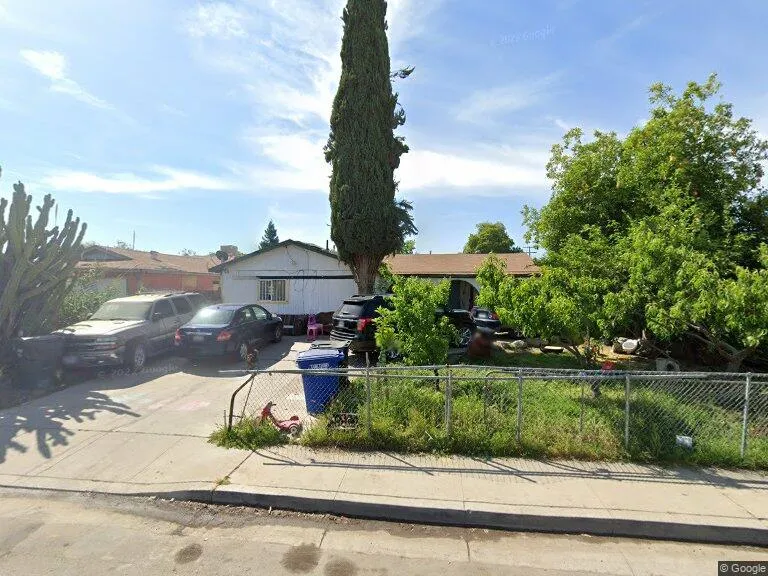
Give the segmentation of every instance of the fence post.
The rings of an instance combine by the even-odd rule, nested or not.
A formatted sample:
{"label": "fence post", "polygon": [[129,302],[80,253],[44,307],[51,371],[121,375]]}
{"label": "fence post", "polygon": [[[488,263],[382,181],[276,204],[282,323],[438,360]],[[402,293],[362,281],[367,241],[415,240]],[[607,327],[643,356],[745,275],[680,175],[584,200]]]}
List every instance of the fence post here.
{"label": "fence post", "polygon": [[445,418],[446,434],[450,437],[452,433],[452,374],[450,366],[449,364],[447,367],[447,380],[445,394]]}
{"label": "fence post", "polygon": [[626,373],[625,378],[625,420],[624,441],[625,447],[628,451],[629,447],[630,423],[630,375]]}
{"label": "fence post", "polygon": [[370,354],[366,353],[366,369],[365,373],[366,391],[367,432],[370,435],[372,429],[371,414],[371,393],[370,372],[369,370],[370,366],[369,355]]}
{"label": "fence post", "polygon": [[585,381],[586,375],[585,375],[581,382],[581,388],[580,409],[579,432],[583,437],[584,415],[584,407],[585,385]]}
{"label": "fence post", "polygon": [[747,445],[747,428],[748,422],[749,400],[750,395],[751,373],[746,374],[745,389],[745,396],[743,412],[742,433],[740,451],[740,456],[743,460]]}
{"label": "fence post", "polygon": [[521,442],[521,438],[522,418],[523,414],[522,409],[523,383],[523,375],[521,370],[518,375],[518,384],[517,407],[517,415],[516,436],[516,440],[519,445]]}

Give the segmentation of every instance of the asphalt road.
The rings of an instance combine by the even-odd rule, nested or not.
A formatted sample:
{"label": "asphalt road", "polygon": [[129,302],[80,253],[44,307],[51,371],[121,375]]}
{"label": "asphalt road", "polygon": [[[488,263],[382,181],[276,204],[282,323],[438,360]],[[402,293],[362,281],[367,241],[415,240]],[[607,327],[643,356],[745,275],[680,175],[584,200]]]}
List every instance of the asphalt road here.
{"label": "asphalt road", "polygon": [[190,503],[77,494],[7,491],[0,493],[0,575],[71,574],[81,576],[112,574],[235,574],[353,576],[458,575],[526,575],[601,574],[638,576],[648,574],[716,574],[718,559],[768,559],[768,552],[758,549],[584,537],[510,533],[480,530],[394,524],[243,508],[214,507]]}

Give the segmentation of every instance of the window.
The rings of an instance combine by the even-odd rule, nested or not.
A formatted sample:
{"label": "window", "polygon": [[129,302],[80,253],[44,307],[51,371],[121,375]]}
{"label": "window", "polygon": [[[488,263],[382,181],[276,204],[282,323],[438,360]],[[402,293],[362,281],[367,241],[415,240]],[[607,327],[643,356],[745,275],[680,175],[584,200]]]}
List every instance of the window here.
{"label": "window", "polygon": [[203,297],[198,294],[191,294],[186,297],[191,302],[193,309],[197,310],[201,308],[204,304]]}
{"label": "window", "polygon": [[174,313],[173,309],[169,300],[165,299],[156,302],[153,313],[155,314],[159,313],[161,318],[165,318],[172,317]]}
{"label": "window", "polygon": [[240,324],[253,321],[254,319],[254,314],[250,308],[246,307],[239,310],[238,311],[235,317],[235,324]]}
{"label": "window", "polygon": [[286,302],[286,285],[287,281],[283,279],[284,280],[259,280],[259,301]]}
{"label": "window", "polygon": [[258,306],[253,306],[252,309],[256,320],[265,320],[269,317],[267,311],[262,308]]}
{"label": "window", "polygon": [[146,320],[151,306],[151,302],[119,301],[109,301],[102,305],[91,317],[92,320]]}
{"label": "window", "polygon": [[192,312],[192,307],[186,297],[174,297],[172,301],[176,310],[177,314],[187,314]]}

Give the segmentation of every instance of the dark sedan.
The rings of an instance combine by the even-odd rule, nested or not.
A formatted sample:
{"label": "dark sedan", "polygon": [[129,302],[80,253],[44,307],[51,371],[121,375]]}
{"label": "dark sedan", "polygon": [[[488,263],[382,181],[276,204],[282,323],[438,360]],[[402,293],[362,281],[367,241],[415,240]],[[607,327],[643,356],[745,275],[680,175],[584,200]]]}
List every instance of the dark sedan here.
{"label": "dark sedan", "polygon": [[494,333],[499,331],[501,327],[501,323],[497,314],[491,310],[474,307],[471,312],[472,317],[477,327],[486,332]]}
{"label": "dark sedan", "polygon": [[255,304],[219,304],[200,309],[190,321],[175,332],[175,343],[177,351],[188,358],[232,355],[246,361],[249,345],[258,346],[270,341],[278,342],[282,339],[283,323],[280,317]]}

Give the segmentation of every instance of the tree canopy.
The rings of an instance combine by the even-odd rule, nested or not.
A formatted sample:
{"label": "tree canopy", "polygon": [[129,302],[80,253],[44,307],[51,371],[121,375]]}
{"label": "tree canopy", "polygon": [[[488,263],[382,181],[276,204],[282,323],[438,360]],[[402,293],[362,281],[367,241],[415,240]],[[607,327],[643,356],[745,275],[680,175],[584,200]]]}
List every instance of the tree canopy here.
{"label": "tree canopy", "polygon": [[463,253],[485,254],[490,253],[502,253],[523,252],[520,248],[516,246],[514,242],[507,233],[505,225],[500,222],[493,223],[487,222],[483,222],[476,225],[477,232],[470,235],[464,247]]}
{"label": "tree canopy", "polygon": [[[679,96],[669,87],[657,83],[650,88],[650,119],[623,138],[612,132],[596,132],[588,143],[579,128],[570,131],[554,146],[547,168],[552,184],[552,197],[542,209],[525,208],[526,240],[534,241],[547,250],[541,278],[520,282],[529,286],[512,292],[496,289],[502,309],[511,302],[524,307],[514,319],[533,332],[554,334],[575,326],[584,334],[598,332],[605,336],[639,335],[643,332],[664,343],[679,338],[692,338],[719,354],[732,370],[768,340],[765,240],[768,236],[768,194],[761,184],[768,146],[751,127],[751,120],[734,116],[732,104],[714,100],[721,87],[714,74],[703,85],[691,81]],[[577,318],[566,326],[551,326],[554,305],[563,307],[562,321]],[[576,301],[579,314],[568,304]]]}
{"label": "tree canopy", "polygon": [[266,228],[258,248],[260,250],[279,244],[279,239],[276,228],[272,220],[270,220]]}
{"label": "tree canopy", "polygon": [[393,77],[406,78],[412,71],[411,67],[393,75],[390,69],[385,0],[348,0],[342,16],[344,30],[341,49],[341,76],[331,115],[329,138],[324,150],[326,159],[332,166],[329,198],[331,207],[331,236],[341,259],[349,265],[362,294],[371,293],[378,268],[385,256],[400,251],[406,237],[416,232],[410,212],[412,206],[405,200],[396,200],[397,184],[393,175],[400,163],[400,157],[409,150],[402,136],[395,136],[394,130],[405,123],[405,115],[392,88]]}

